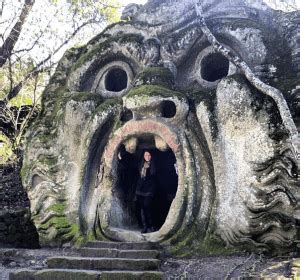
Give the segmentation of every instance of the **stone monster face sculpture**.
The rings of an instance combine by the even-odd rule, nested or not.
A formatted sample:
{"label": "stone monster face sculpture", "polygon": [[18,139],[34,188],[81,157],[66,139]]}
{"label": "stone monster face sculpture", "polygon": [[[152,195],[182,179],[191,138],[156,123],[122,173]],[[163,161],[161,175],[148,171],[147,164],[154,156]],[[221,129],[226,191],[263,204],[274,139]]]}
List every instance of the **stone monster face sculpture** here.
{"label": "stone monster face sculpture", "polygon": [[[30,129],[24,159],[23,180],[31,202],[32,215],[42,244],[59,245],[85,237],[90,238],[130,241],[154,241],[173,245],[173,252],[179,253],[185,250],[199,252],[217,248],[245,246],[251,250],[296,249],[300,220],[298,165],[291,137],[283,124],[277,101],[259,91],[244,78],[239,69],[211,46],[199,27],[193,1],[152,1],[143,6],[130,6],[125,13],[131,20],[112,25],[85,46],[69,50],[62,59],[43,96],[43,111]],[[211,31],[221,43],[246,62],[259,79],[285,92],[296,121],[298,107],[292,102],[298,91],[299,58],[296,50],[300,48],[296,30],[298,13],[284,15],[271,10],[258,1],[253,4],[242,1],[207,1],[202,2],[204,16]],[[126,149],[133,162],[138,162],[145,148],[151,149],[161,181],[157,183],[157,194],[153,207],[157,228],[155,232],[144,234],[139,233],[139,211],[135,208],[133,179],[130,167],[120,163],[120,146]],[[172,182],[172,200],[158,198]],[[174,162],[177,167],[178,179],[174,169]]]}

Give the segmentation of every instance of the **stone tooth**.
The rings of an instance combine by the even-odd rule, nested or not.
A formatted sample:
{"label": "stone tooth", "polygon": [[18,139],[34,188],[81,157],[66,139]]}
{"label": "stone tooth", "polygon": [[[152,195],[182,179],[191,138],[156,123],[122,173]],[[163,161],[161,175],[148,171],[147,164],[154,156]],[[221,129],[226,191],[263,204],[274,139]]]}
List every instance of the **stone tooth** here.
{"label": "stone tooth", "polygon": [[135,153],[138,141],[138,139],[136,137],[132,137],[128,139],[124,142],[124,144],[126,151],[132,154]]}
{"label": "stone tooth", "polygon": [[155,135],[154,137],[155,141],[155,146],[158,150],[162,151],[166,151],[169,148],[166,142],[159,136]]}

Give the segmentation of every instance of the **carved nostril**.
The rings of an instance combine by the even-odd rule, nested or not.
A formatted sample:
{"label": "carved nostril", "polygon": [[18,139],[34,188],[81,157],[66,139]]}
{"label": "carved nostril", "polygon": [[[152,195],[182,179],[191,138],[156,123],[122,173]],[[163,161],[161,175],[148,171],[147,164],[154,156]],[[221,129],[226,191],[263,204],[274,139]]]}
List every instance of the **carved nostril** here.
{"label": "carved nostril", "polygon": [[167,101],[162,101],[160,105],[161,115],[162,117],[167,118],[171,118],[175,116],[176,114],[176,106],[174,102],[173,101],[165,100]]}
{"label": "carved nostril", "polygon": [[126,122],[132,119],[133,119],[133,113],[132,111],[127,109],[126,107],[121,113],[120,115],[120,119],[122,122]]}

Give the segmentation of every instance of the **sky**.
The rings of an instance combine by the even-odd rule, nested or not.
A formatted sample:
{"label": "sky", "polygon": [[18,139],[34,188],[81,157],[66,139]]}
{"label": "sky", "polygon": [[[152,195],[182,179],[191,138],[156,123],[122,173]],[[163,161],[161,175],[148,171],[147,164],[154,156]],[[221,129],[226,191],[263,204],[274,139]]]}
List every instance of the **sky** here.
{"label": "sky", "polygon": [[264,0],[264,2],[273,8],[278,9],[284,10],[285,11],[291,11],[295,9],[300,9],[300,0]]}

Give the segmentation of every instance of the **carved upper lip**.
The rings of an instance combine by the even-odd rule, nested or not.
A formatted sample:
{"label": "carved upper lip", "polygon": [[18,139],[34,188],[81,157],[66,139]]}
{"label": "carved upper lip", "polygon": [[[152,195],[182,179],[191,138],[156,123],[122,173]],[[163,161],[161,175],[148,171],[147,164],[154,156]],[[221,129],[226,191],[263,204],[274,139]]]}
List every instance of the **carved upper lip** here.
{"label": "carved upper lip", "polygon": [[148,120],[130,121],[123,126],[114,132],[113,136],[109,143],[106,147],[104,154],[104,159],[107,166],[111,168],[115,154],[119,145],[127,139],[133,136],[137,137],[146,133],[156,135],[162,138],[175,154],[180,151],[180,143],[177,135],[170,127],[163,123],[159,122],[155,120],[151,120],[147,119]]}

